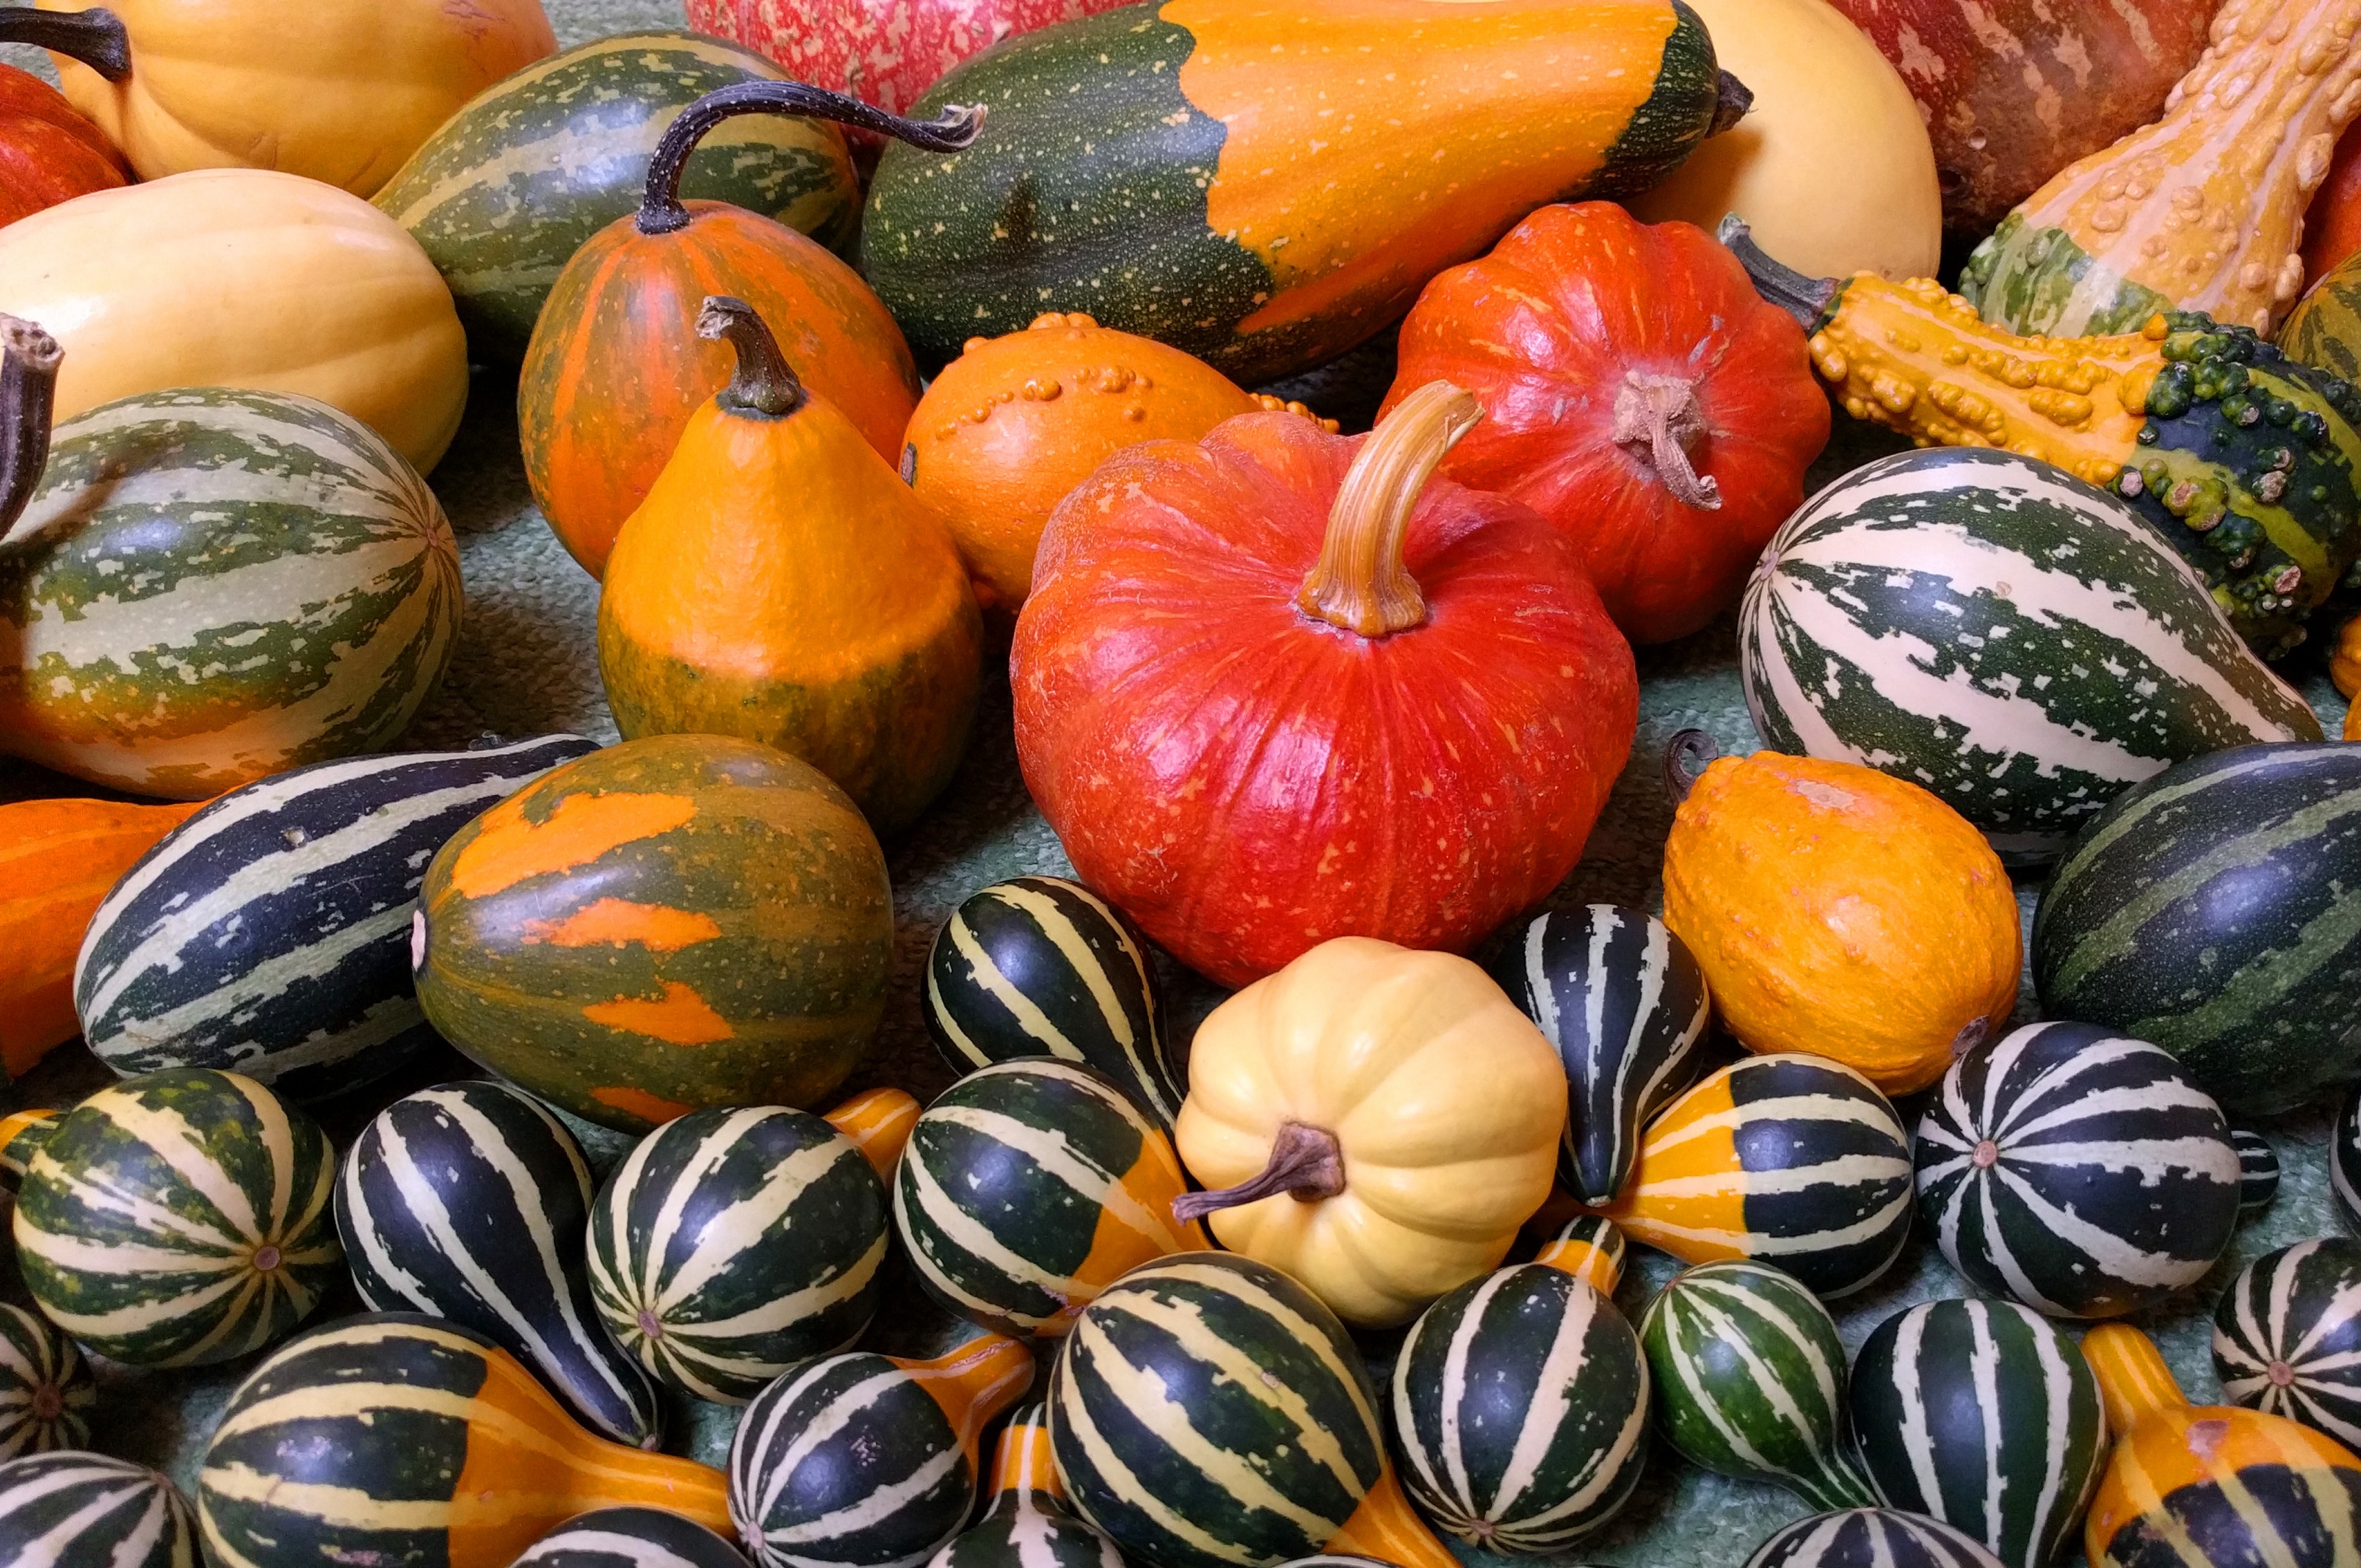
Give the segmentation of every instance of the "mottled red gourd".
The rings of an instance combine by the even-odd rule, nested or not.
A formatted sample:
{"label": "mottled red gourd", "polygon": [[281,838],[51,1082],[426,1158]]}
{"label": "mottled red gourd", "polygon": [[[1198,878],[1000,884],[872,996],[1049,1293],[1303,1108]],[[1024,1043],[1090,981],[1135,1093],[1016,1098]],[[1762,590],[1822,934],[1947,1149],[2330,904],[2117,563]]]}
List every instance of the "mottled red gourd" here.
{"label": "mottled red gourd", "polygon": [[[121,156],[96,125],[77,112],[58,90],[29,72],[0,65],[0,227],[75,196],[126,184],[127,171]],[[0,43],[36,44],[85,64],[111,80],[128,73],[128,52],[120,30],[94,25],[81,14],[44,12],[27,6],[0,9]]]}

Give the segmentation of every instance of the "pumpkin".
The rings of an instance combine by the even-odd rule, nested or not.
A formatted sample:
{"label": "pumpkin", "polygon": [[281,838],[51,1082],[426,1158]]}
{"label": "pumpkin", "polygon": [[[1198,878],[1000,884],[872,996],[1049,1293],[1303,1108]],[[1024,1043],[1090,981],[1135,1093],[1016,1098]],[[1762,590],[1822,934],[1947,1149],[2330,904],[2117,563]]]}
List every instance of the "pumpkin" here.
{"label": "pumpkin", "polygon": [[1750,1051],[1809,1051],[1854,1067],[1887,1094],[1913,1093],[1940,1078],[1957,1054],[2003,1027],[2015,1004],[2022,962],[2017,904],[2008,874],[1981,834],[1932,794],[1914,784],[1857,765],[1767,753],[1713,760],[1694,779],[1677,811],[1664,856],[1665,923],[1697,956],[1722,1023]]}
{"label": "pumpkin", "polygon": [[89,1436],[89,1411],[98,1399],[95,1381],[89,1366],[74,1342],[42,1316],[12,1303],[0,1303],[0,1457],[86,1448]]}
{"label": "pumpkin", "polygon": [[1334,938],[1225,1002],[1201,1024],[1191,1051],[1190,1090],[1176,1124],[1176,1146],[1192,1177],[1212,1188],[1171,1206],[1180,1219],[1212,1215],[1212,1232],[1224,1246],[1286,1270],[1348,1323],[1382,1327],[1405,1322],[1437,1296],[1498,1266],[1524,1221],[1548,1198],[1565,1113],[1566,1076],[1550,1044],[1475,964],[1447,954],[1410,951],[1370,938]]}
{"label": "pumpkin", "polygon": [[510,1568],[748,1568],[744,1557],[719,1535],[681,1515],[658,1508],[627,1505],[597,1509],[575,1516],[533,1543]]}
{"label": "pumpkin", "polygon": [[0,1463],[0,1555],[12,1562],[36,1560],[74,1568],[199,1568],[196,1519],[171,1479],[157,1470],[89,1452],[66,1451],[21,1456]]}
{"label": "pumpkin", "polygon": [[447,289],[417,242],[366,201],[314,181],[265,171],[209,170],[82,196],[0,229],[0,311],[50,325],[67,354],[54,397],[60,421],[115,399],[172,388],[224,386],[318,398],[372,428],[420,472],[431,471],[455,435],[469,386],[465,339]]}
{"label": "pumpkin", "polygon": [[1228,985],[1273,972],[1329,936],[1365,934],[1412,946],[1465,949],[1548,894],[1571,869],[1627,753],[1637,716],[1634,667],[1568,540],[1525,505],[1429,478],[1444,451],[1480,417],[1472,397],[1437,383],[1403,400],[1370,437],[1346,441],[1287,412],[1241,415],[1197,444],[1157,443],[1119,453],[1062,503],[1047,531],[1011,657],[1018,758],[1029,790],[1080,875],[1181,961]]}
{"label": "pumpkin", "polygon": [[528,483],[558,540],[592,576],[600,576],[620,529],[650,491],[694,413],[730,382],[733,361],[728,350],[691,334],[702,300],[716,293],[742,298],[785,334],[782,348],[801,378],[836,408],[887,463],[897,464],[918,387],[908,347],[893,319],[854,271],[820,244],[771,218],[721,202],[683,203],[678,193],[687,162],[707,132],[739,114],[797,115],[878,125],[945,151],[967,144],[981,116],[967,113],[928,126],[883,115],[854,101],[793,82],[748,82],[706,94],[674,117],[651,154],[638,211],[599,231],[583,244],[551,287],[523,357],[516,410]]}
{"label": "pumpkin", "polygon": [[1104,1535],[1074,1515],[1055,1470],[1045,1406],[1038,1401],[1016,1412],[1003,1429],[996,1444],[988,1505],[982,1517],[946,1545],[929,1562],[928,1568],[1122,1568],[1122,1556]]}
{"label": "pumpkin", "polygon": [[2268,1252],[2241,1269],[2215,1307],[2211,1358],[2228,1401],[2295,1421],[2349,1447],[2361,1441],[2361,1243],[2336,1238],[2307,1241]]}
{"label": "pumpkin", "polygon": [[2299,244],[2307,205],[2328,173],[2338,135],[2361,106],[2361,54],[2342,0],[2225,0],[2212,22],[2210,45],[2168,97],[2162,118],[2062,170],[2013,210],[1971,255],[1961,275],[1961,291],[1988,321],[2013,331],[2072,336],[2130,331],[2161,309],[2199,311],[2267,334],[2296,301],[2306,278]]}
{"label": "pumpkin", "polygon": [[[127,176],[122,156],[101,132],[46,82],[26,71],[0,65],[0,226],[76,196],[124,184]],[[116,33],[96,19],[108,14],[61,16],[21,6],[0,11],[0,42],[42,44],[57,55],[73,57],[102,74],[122,75],[128,67]]]}
{"label": "pumpkin", "polygon": [[980,687],[981,621],[948,533],[832,403],[804,388],[763,319],[742,300],[715,296],[705,301],[696,333],[730,343],[738,362],[731,381],[692,416],[671,457],[617,538],[599,596],[598,645],[600,675],[620,731],[627,739],[683,731],[736,735],[779,748],[810,762],[848,792],[881,835],[906,830],[949,781],[971,736]]}
{"label": "pumpkin", "polygon": [[1826,273],[1875,272],[1899,279],[1932,273],[1942,257],[1941,189],[1928,126],[1900,74],[1843,11],[1822,0],[1689,0],[1712,33],[1718,64],[1746,84],[1753,96],[1744,120],[1704,144],[1663,180],[1632,199],[1632,212],[1645,222],[1679,219],[1710,229],[1730,212],[1752,222],[1764,248],[1794,267]]}
{"label": "pumpkin", "polygon": [[[129,72],[112,77],[68,57],[58,60],[64,94],[118,145],[143,181],[198,169],[238,167],[277,170],[369,196],[455,111],[481,89],[557,47],[540,0],[473,0],[460,7],[427,0],[323,0],[294,10],[262,0],[110,0],[117,33],[127,47]],[[36,0],[46,10],[80,10],[79,0]]]}
{"label": "pumpkin", "polygon": [[1999,1560],[1967,1533],[1921,1515],[1896,1509],[1866,1507],[1822,1513],[1778,1528],[1748,1560],[1746,1568],[2004,1568]]}

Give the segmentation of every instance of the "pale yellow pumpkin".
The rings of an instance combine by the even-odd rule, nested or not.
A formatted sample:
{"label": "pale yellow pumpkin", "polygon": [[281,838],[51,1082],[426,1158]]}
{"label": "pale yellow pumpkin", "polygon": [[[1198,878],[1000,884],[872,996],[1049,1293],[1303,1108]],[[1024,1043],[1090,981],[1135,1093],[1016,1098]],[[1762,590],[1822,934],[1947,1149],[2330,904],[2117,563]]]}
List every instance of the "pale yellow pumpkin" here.
{"label": "pale yellow pumpkin", "polygon": [[180,386],[215,386],[308,394],[370,425],[422,473],[431,469],[455,435],[469,386],[465,338],[447,288],[418,243],[395,221],[362,199],[322,183],[264,171],[208,170],[78,197],[0,229],[0,311],[39,323],[65,348],[54,410],[60,422],[119,398]]}
{"label": "pale yellow pumpkin", "polygon": [[1370,1327],[1403,1324],[1438,1296],[1497,1266],[1523,1222],[1548,1198],[1568,1101],[1564,1071],[1549,1042],[1477,965],[1453,955],[1407,949],[1367,937],[1328,940],[1224,1003],[1199,1028],[1191,1056],[1189,1092],[1176,1124],[1176,1146],[1192,1177],[1212,1189],[1175,1204],[1183,1218],[1204,1214],[1222,1245],[1287,1271],[1348,1322]]}

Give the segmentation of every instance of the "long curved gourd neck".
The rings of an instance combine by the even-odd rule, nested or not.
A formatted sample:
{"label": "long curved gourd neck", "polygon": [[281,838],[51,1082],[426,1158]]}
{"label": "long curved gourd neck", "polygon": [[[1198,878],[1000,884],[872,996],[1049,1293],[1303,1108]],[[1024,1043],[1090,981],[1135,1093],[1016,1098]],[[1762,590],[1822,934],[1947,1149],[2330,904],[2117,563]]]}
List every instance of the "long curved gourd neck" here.
{"label": "long curved gourd neck", "polygon": [[991,1481],[991,1513],[1020,1512],[1054,1513],[1066,1511],[1067,1496],[1054,1470],[1046,1405],[1037,1402],[1014,1415],[1002,1431],[997,1442]]}
{"label": "long curved gourd neck", "polygon": [[683,109],[663,134],[651,159],[635,224],[640,234],[659,235],[685,229],[693,220],[679,197],[679,186],[688,160],[704,137],[728,118],[756,113],[826,120],[874,132],[928,151],[954,153],[971,146],[987,117],[983,106],[949,106],[934,120],[920,122],[896,115],[843,94],[794,81],[737,83],[705,95]]}
{"label": "long curved gourd neck", "polygon": [[[823,1118],[850,1140],[861,1152],[882,1178],[890,1181],[922,1110],[915,1098],[899,1088],[879,1087],[857,1094],[823,1114]],[[0,1145],[0,1158],[5,1158],[5,1145]]]}
{"label": "long curved gourd neck", "polygon": [[1032,1354],[1022,1342],[987,1331],[945,1355],[931,1359],[885,1358],[917,1383],[937,1403],[955,1431],[972,1469],[977,1463],[981,1429],[1026,1393],[1033,1380],[1035,1369]]}
{"label": "long curved gourd neck", "polygon": [[1716,238],[1742,265],[1760,297],[1795,316],[1808,335],[1818,331],[1833,315],[1844,287],[1841,279],[1813,278],[1779,263],[1752,240],[1749,224],[1733,213],[1725,217],[1717,228]]}
{"label": "long curved gourd neck", "polygon": [[53,410],[55,382],[64,355],[62,348],[47,332],[30,321],[0,312],[0,538],[5,538],[30,502],[47,463]]}
{"label": "long curved gourd neck", "polygon": [[781,420],[795,414],[807,404],[810,397],[782,353],[774,335],[751,304],[736,297],[717,295],[705,298],[695,326],[700,338],[729,342],[736,357],[731,380],[716,396],[716,403],[731,415],[756,420]]}
{"label": "long curved gourd neck", "polygon": [[1362,1556],[1405,1568],[1459,1568],[1459,1562],[1412,1509],[1389,1462],[1378,1480],[1339,1532],[1324,1545],[1325,1553]]}
{"label": "long curved gourd neck", "polygon": [[78,62],[110,81],[120,81],[131,73],[130,45],[125,26],[113,12],[101,7],[74,12],[40,11],[29,3],[0,9],[0,43],[18,43],[35,46]]}
{"label": "long curved gourd neck", "polygon": [[1621,1277],[1625,1256],[1625,1243],[1620,1233],[1610,1220],[1595,1215],[1584,1215],[1565,1223],[1550,1241],[1542,1246],[1533,1262],[1568,1273],[1592,1286],[1600,1295],[1611,1298]]}
{"label": "long curved gourd neck", "polygon": [[1412,391],[1365,439],[1335,497],[1318,561],[1298,592],[1297,606],[1309,616],[1367,638],[1379,638],[1422,624],[1429,612],[1422,592],[1405,564],[1404,551],[1409,521],[1431,476],[1450,449],[1481,420],[1483,411],[1470,392],[1438,380]]}
{"label": "long curved gourd neck", "polygon": [[2081,1348],[2099,1387],[2111,1431],[2121,1438],[2145,1419],[2190,1405],[2153,1342],[2142,1333],[2123,1324],[2103,1323],[2088,1331]]}

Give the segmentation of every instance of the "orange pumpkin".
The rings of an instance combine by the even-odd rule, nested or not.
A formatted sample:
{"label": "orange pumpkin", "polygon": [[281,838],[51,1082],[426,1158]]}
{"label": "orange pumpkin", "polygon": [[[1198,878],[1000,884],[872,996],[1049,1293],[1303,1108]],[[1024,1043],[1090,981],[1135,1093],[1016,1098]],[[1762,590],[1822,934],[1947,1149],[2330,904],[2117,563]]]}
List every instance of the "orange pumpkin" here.
{"label": "orange pumpkin", "polygon": [[[125,184],[128,173],[123,159],[101,129],[74,108],[54,88],[28,72],[0,64],[0,227],[74,196]],[[63,15],[19,6],[0,9],[0,43],[33,43],[76,60],[111,79],[126,74],[130,66],[121,30],[78,14]]]}

